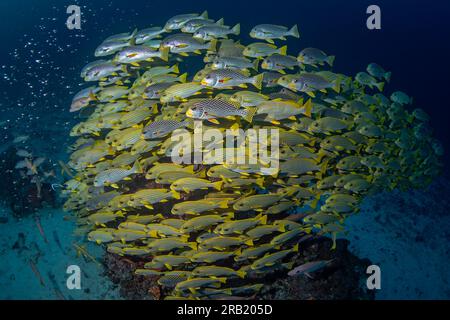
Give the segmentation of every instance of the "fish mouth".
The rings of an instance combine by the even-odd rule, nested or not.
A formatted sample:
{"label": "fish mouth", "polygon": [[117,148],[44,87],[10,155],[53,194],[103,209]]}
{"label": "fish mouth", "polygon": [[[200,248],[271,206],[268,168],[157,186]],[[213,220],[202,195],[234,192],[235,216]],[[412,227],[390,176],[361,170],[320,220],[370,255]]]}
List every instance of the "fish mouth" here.
{"label": "fish mouth", "polygon": [[190,109],[188,109],[186,113],[186,117],[187,116],[191,118],[193,117],[193,111]]}
{"label": "fish mouth", "polygon": [[295,84],[291,83],[289,83],[288,86],[288,88],[294,91],[295,89],[296,91],[296,87]]}
{"label": "fish mouth", "polygon": [[268,64],[265,62],[264,61],[261,65],[261,66],[263,69],[267,69],[268,68]]}
{"label": "fish mouth", "polygon": [[204,86],[207,86],[208,84],[206,80],[201,80],[200,84]]}

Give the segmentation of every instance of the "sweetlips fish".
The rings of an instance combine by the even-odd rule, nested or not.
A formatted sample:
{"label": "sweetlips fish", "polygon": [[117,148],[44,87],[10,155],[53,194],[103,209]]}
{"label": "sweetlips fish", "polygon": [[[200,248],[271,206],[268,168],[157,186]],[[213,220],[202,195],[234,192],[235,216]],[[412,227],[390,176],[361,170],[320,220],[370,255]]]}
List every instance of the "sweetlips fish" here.
{"label": "sweetlips fish", "polygon": [[237,57],[233,56],[229,57],[230,56],[216,56],[213,60],[211,66],[212,70],[223,69],[235,69],[240,70],[247,69],[251,69],[258,70],[259,61],[257,60],[252,61],[244,57],[237,56]]}
{"label": "sweetlips fish", "polygon": [[143,129],[143,139],[155,139],[163,137],[169,134],[175,130],[189,125],[190,121],[184,121],[180,122],[172,120],[162,120],[156,121],[151,123]]}
{"label": "sweetlips fish", "polygon": [[213,249],[221,251],[229,249],[229,247],[239,246],[244,244],[247,246],[253,246],[253,240],[244,236],[235,237],[223,236],[216,237],[212,237],[204,240],[199,246],[199,250],[208,250]]}
{"label": "sweetlips fish", "polygon": [[84,89],[77,93],[74,97],[71,103],[69,112],[76,112],[89,105],[90,102],[96,100],[95,94],[101,89],[97,87],[90,87],[85,89]]}
{"label": "sweetlips fish", "polygon": [[400,105],[405,105],[412,104],[413,100],[414,99],[408,96],[408,95],[401,91],[395,91],[390,97],[391,101],[392,101]]}
{"label": "sweetlips fish", "polygon": [[261,65],[262,68],[268,70],[279,71],[280,73],[284,73],[286,72],[282,69],[288,69],[293,70],[298,64],[297,58],[291,56],[274,53],[264,59]]}
{"label": "sweetlips fish", "polygon": [[298,62],[305,65],[310,65],[314,66],[323,65],[326,63],[330,65],[332,67],[335,59],[335,56],[328,56],[326,53],[319,49],[313,48],[306,48],[301,51],[300,52],[297,58]]}
{"label": "sweetlips fish", "polygon": [[283,46],[279,48],[276,46],[272,44],[266,43],[261,43],[257,42],[259,43],[253,43],[245,47],[243,51],[243,55],[248,57],[255,58],[262,58],[277,53],[282,55],[286,55],[287,50],[287,46]]}
{"label": "sweetlips fish", "polygon": [[266,116],[265,121],[271,122],[275,124],[280,124],[279,120],[288,119],[292,120],[296,120],[296,116],[302,114],[308,117],[311,117],[311,111],[312,107],[311,100],[308,100],[308,102],[302,105],[293,101],[289,100],[280,100],[269,100],[261,102],[258,106],[256,110],[256,115],[265,114]]}
{"label": "sweetlips fish", "polygon": [[133,42],[133,38],[129,40],[106,40],[101,44],[99,45],[95,51],[95,56],[97,57],[101,57],[111,55],[123,48],[130,46]]}
{"label": "sweetlips fish", "polygon": [[137,29],[136,29],[131,32],[128,32],[116,34],[110,36],[105,39],[104,42],[111,41],[128,41],[132,39],[135,35],[137,31]]}
{"label": "sweetlips fish", "polygon": [[146,81],[151,79],[154,77],[167,74],[177,74],[180,72],[178,63],[171,66],[158,66],[152,67],[143,73],[140,78],[141,80]]}
{"label": "sweetlips fish", "polygon": [[180,231],[184,233],[190,233],[190,232],[202,230],[223,222],[228,221],[235,215],[231,213],[223,215],[205,215],[193,218],[183,223],[180,228]]}
{"label": "sweetlips fish", "polygon": [[295,25],[290,29],[284,26],[269,24],[261,24],[256,26],[251,30],[250,35],[253,38],[264,40],[268,41],[269,43],[273,43],[273,39],[287,40],[286,39],[287,36],[291,36],[296,38],[300,38],[297,25]]}
{"label": "sweetlips fish", "polygon": [[241,107],[249,107],[258,106],[269,99],[270,98],[266,95],[251,91],[239,91],[230,96],[229,101],[234,103],[238,103]]}
{"label": "sweetlips fish", "polygon": [[109,228],[102,228],[89,232],[87,237],[89,241],[93,241],[98,243],[98,244],[111,242],[114,241],[114,235],[115,229]]}
{"label": "sweetlips fish", "polygon": [[125,86],[109,86],[111,87],[106,87],[101,90],[96,94],[96,98],[101,102],[106,102],[113,101],[120,98],[125,97],[129,91],[129,88]]}
{"label": "sweetlips fish", "polygon": [[94,182],[94,186],[99,187],[107,185],[117,188],[117,182],[118,182],[127,178],[131,175],[138,173],[142,173],[142,169],[140,166],[139,161],[136,161],[132,168],[128,169],[117,168],[111,169],[101,172],[95,177]]}
{"label": "sweetlips fish", "polygon": [[170,189],[176,191],[191,192],[200,189],[204,189],[213,188],[220,191],[222,189],[223,181],[211,182],[208,180],[199,178],[191,177],[185,177],[187,178],[182,178],[175,181],[171,184]]}
{"label": "sweetlips fish", "polygon": [[379,79],[383,79],[389,82],[391,77],[391,72],[388,72],[385,70],[379,65],[375,63],[370,63],[367,67],[367,72],[372,76]]}
{"label": "sweetlips fish", "polygon": [[205,42],[196,38],[194,38],[190,35],[182,33],[171,35],[162,40],[161,44],[161,48],[168,47],[170,50],[170,52],[178,54],[182,56],[188,56],[188,53],[193,53],[200,54],[202,50],[207,50],[210,52],[215,52],[216,50],[217,40],[214,39],[209,42]]}
{"label": "sweetlips fish", "polygon": [[367,73],[365,72],[359,72],[355,77],[356,82],[362,85],[367,86],[370,88],[376,87],[379,91],[383,91],[384,86],[384,82],[378,82],[377,79],[376,79]]}
{"label": "sweetlips fish", "polygon": [[201,83],[195,82],[190,82],[186,83],[175,84],[166,89],[161,93],[160,98],[161,103],[165,103],[181,101],[186,101],[189,97],[200,94],[204,87]]}
{"label": "sweetlips fish", "polygon": [[245,278],[246,274],[246,272],[241,270],[235,270],[230,268],[217,266],[200,266],[195,268],[192,272],[193,276],[215,277],[227,277],[234,276],[242,278]]}
{"label": "sweetlips fish", "polygon": [[224,19],[222,18],[216,21],[212,19],[199,18],[195,18],[195,19],[190,20],[183,25],[181,29],[182,33],[194,33],[199,29],[202,27],[207,26],[214,26],[218,25],[219,26],[223,26],[224,24]]}
{"label": "sweetlips fish", "polygon": [[[288,89],[295,91],[303,92],[309,95],[314,98],[315,96],[314,91],[323,91],[327,89],[331,88],[337,92],[341,91],[340,90],[340,86],[339,82],[334,83],[329,81],[323,77],[317,74],[311,73],[304,73],[296,77],[291,80],[288,84]],[[279,84],[283,85],[282,82],[279,81]]]}
{"label": "sweetlips fish", "polygon": [[238,255],[240,254],[241,250],[238,250],[233,252],[229,251],[220,251],[215,252],[211,251],[198,251],[191,256],[190,259],[192,262],[199,263],[214,263],[218,261],[227,259],[233,256]]}
{"label": "sweetlips fish", "polygon": [[175,292],[181,292],[188,291],[192,293],[196,293],[196,291],[202,288],[220,288],[223,283],[226,283],[226,278],[224,277],[211,278],[213,277],[209,278],[192,278],[178,283],[175,287]]}
{"label": "sweetlips fish", "polygon": [[147,28],[137,31],[134,37],[136,45],[137,44],[142,44],[152,39],[161,37],[161,34],[165,32],[164,28],[163,28],[157,26],[153,27]]}
{"label": "sweetlips fish", "polygon": [[308,262],[296,267],[288,272],[288,275],[291,276],[305,275],[310,278],[313,278],[310,274],[321,269],[322,269],[330,264],[335,260],[333,259],[329,260],[320,260],[316,261]]}
{"label": "sweetlips fish", "polygon": [[277,194],[262,194],[258,195],[254,195],[242,198],[233,204],[233,208],[237,211],[245,211],[252,210],[261,211],[265,208],[277,202],[283,198],[283,197]]}
{"label": "sweetlips fish", "polygon": [[203,13],[199,14],[194,13],[190,14],[182,14],[174,16],[167,21],[164,27],[165,32],[166,31],[170,31],[175,30],[182,28],[188,21],[195,19],[208,19],[208,13],[209,12],[205,11]]}
{"label": "sweetlips fish", "polygon": [[86,74],[89,70],[95,66],[109,62],[106,60],[100,59],[91,62],[85,65],[82,69],[80,73],[80,77],[84,79],[86,75]]}
{"label": "sweetlips fish", "polygon": [[189,247],[195,250],[197,249],[197,243],[193,242],[188,242],[187,243],[185,239],[177,238],[164,238],[160,239],[157,239],[152,241],[148,244],[148,248],[149,248],[151,252],[165,252],[170,251],[181,248],[189,248]]}
{"label": "sweetlips fish", "polygon": [[[161,98],[161,94],[167,89],[173,85],[173,83],[171,82],[163,82],[159,83],[155,83],[145,88],[142,94],[142,97],[146,99],[155,99],[159,100]],[[175,81],[178,78],[174,78]]]}
{"label": "sweetlips fish", "polygon": [[256,109],[252,108],[243,109],[239,109],[239,106],[221,99],[203,99],[193,103],[186,113],[189,118],[205,120],[218,124],[217,118],[225,118],[235,116],[239,116],[245,119],[246,121],[251,122]]}
{"label": "sweetlips fish", "polygon": [[159,50],[154,50],[148,47],[140,45],[142,46],[130,46],[121,50],[122,51],[118,52],[112,61],[115,63],[120,63],[124,64],[128,63],[135,66],[139,66],[139,62],[146,61],[151,62],[155,59],[152,58],[159,58],[164,61],[168,61],[169,48],[163,47]]}
{"label": "sweetlips fish", "polygon": [[194,174],[194,168],[191,164],[191,166],[185,166],[173,163],[160,163],[156,162],[148,171],[145,178],[149,180],[154,179],[155,179],[161,174],[167,172],[185,172],[190,174]]}
{"label": "sweetlips fish", "polygon": [[227,209],[229,205],[228,203],[228,199],[202,199],[204,200],[186,201],[175,204],[172,208],[171,212],[175,215],[198,215],[204,212],[211,211],[218,209]]}
{"label": "sweetlips fish", "polygon": [[191,177],[205,177],[205,176],[204,172],[198,172],[198,173],[182,171],[166,171],[158,174],[155,180],[158,184],[171,184],[175,181],[182,178]]}
{"label": "sweetlips fish", "polygon": [[167,202],[170,198],[179,199],[180,197],[178,193],[170,190],[164,189],[142,189],[132,194],[128,202],[129,207],[139,207],[144,206],[150,209],[153,209],[153,204],[161,202]]}
{"label": "sweetlips fish", "polygon": [[260,214],[253,218],[242,219],[238,220],[225,222],[219,225],[215,228],[214,232],[222,235],[229,235],[235,233],[239,234],[243,234],[247,230],[255,227],[260,224],[264,225],[267,224],[267,215]]}
{"label": "sweetlips fish", "polygon": [[291,253],[293,253],[298,252],[299,246],[297,243],[292,249],[289,249],[280,251],[270,254],[264,256],[264,257],[257,260],[252,263],[251,268],[252,269],[260,269],[264,267],[272,266],[277,263]]}
{"label": "sweetlips fish", "polygon": [[98,81],[101,79],[111,76],[118,75],[120,70],[122,73],[127,74],[127,70],[125,65],[122,65],[111,62],[101,62],[103,63],[99,63],[92,66],[87,70],[86,71],[84,75],[84,80],[87,81]]}
{"label": "sweetlips fish", "polygon": [[[256,240],[264,236],[277,232],[284,232],[285,230],[283,226],[269,225],[260,225],[246,232],[246,235],[251,238]],[[243,252],[244,253],[245,249]]]}
{"label": "sweetlips fish", "polygon": [[204,86],[210,87],[218,89],[219,88],[242,87],[247,87],[246,84],[251,84],[258,89],[261,89],[264,75],[260,74],[252,77],[245,75],[241,72],[236,70],[230,69],[218,69],[210,72],[201,80],[201,84]]}
{"label": "sweetlips fish", "polygon": [[202,27],[198,29],[194,32],[193,37],[196,38],[204,40],[210,40],[220,38],[227,38],[227,36],[231,34],[234,35],[239,35],[240,33],[240,25],[239,23],[230,29],[229,27],[217,25],[207,25]]}

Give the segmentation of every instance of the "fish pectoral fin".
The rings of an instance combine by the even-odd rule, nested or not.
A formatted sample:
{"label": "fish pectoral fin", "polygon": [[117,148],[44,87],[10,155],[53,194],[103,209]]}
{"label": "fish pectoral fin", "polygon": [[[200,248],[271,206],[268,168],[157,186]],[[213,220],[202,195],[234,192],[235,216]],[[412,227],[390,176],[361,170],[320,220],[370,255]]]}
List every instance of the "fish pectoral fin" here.
{"label": "fish pectoral fin", "polygon": [[225,78],[219,80],[220,83],[225,83],[231,80],[233,78],[229,77],[225,77]]}
{"label": "fish pectoral fin", "polygon": [[214,118],[210,119],[207,120],[210,122],[218,125],[219,124],[221,123],[216,119]]}

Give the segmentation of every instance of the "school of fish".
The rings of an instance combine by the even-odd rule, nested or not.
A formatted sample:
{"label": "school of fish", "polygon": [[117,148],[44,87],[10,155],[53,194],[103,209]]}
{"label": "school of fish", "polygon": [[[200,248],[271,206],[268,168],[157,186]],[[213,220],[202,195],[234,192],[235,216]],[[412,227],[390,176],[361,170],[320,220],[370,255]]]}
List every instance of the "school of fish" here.
{"label": "school of fish", "polygon": [[[373,62],[365,70],[352,77],[332,71],[335,57],[317,48],[305,48],[297,54],[288,51],[287,38],[299,39],[298,27],[262,24],[248,31],[255,42],[246,45],[239,41],[240,25],[210,18],[204,13],[175,15],[162,27],[153,27],[108,37],[95,51],[96,60],[82,68],[81,76],[89,85],[74,96],[69,111],[78,112],[82,121],[73,127],[70,135],[75,137],[68,166],[77,173],[64,184],[65,210],[73,212],[78,218],[78,232],[87,235],[88,240],[104,246],[109,253],[133,257],[146,263],[135,274],[157,278],[166,299],[209,299],[244,298],[257,294],[264,285],[267,273],[286,275],[295,268],[295,257],[302,249],[302,242],[315,235],[331,235],[334,240],[344,229],[345,218],[358,212],[359,204],[366,195],[396,188],[406,189],[425,186],[440,172],[443,147],[432,135],[428,116],[421,108],[412,108],[413,99],[401,90],[385,95],[384,89],[392,74]],[[279,130],[280,150],[278,171],[268,173],[264,170],[267,164],[175,164],[170,156],[174,146],[171,135],[179,129],[192,131],[196,121],[207,127],[222,130],[233,128],[275,128]],[[203,57],[204,67],[193,71],[193,57]],[[299,210],[305,208],[308,213],[298,216]]]}

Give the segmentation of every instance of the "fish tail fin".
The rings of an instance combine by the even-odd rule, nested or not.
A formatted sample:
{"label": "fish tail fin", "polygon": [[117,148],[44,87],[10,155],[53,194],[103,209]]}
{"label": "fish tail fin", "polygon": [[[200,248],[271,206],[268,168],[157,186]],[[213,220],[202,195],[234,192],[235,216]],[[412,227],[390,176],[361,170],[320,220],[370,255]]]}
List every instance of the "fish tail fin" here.
{"label": "fish tail fin", "polygon": [[311,118],[312,110],[312,102],[310,98],[304,105],[303,103],[303,107],[305,108],[304,115],[310,118]]}
{"label": "fish tail fin", "polygon": [[206,9],[205,11],[203,11],[201,15],[199,16],[204,19],[208,19],[208,13]]}
{"label": "fish tail fin", "polygon": [[234,212],[228,212],[224,214],[221,216],[229,217],[227,218],[233,219],[234,217]]}
{"label": "fish tail fin", "polygon": [[253,77],[253,79],[252,84],[259,90],[263,89],[262,88],[264,74],[260,74]]}
{"label": "fish tail fin", "polygon": [[127,66],[128,65],[124,64],[121,66],[121,70],[127,74],[128,74],[128,71]]}
{"label": "fish tail fin", "polygon": [[390,83],[392,72],[386,72],[384,76],[384,77],[388,83],[389,81]]}
{"label": "fish tail fin", "polygon": [[209,43],[208,52],[209,52],[213,53],[217,51],[217,41],[216,39],[212,39]]}
{"label": "fish tail fin", "polygon": [[240,23],[237,23],[231,30],[235,35],[239,35],[240,33]]}
{"label": "fish tail fin", "polygon": [[244,120],[245,120],[250,123],[251,123],[255,114],[256,114],[257,108],[253,107],[248,107],[250,108],[245,109],[245,113]]}
{"label": "fish tail fin", "polygon": [[172,67],[172,72],[178,74],[179,72],[179,66],[180,65],[176,64]]}
{"label": "fish tail fin", "polygon": [[300,34],[299,33],[297,24],[296,24],[288,31],[289,35],[291,35],[296,38],[300,38]]}
{"label": "fish tail fin", "polygon": [[179,78],[178,78],[181,83],[186,83],[187,79],[187,75],[189,74],[185,73],[181,75],[180,74]]}
{"label": "fish tail fin", "polygon": [[267,223],[267,215],[263,215],[261,214],[259,218],[261,224],[266,225]]}
{"label": "fish tail fin", "polygon": [[171,193],[172,197],[176,199],[180,199],[181,197],[180,193],[174,190],[171,190]]}
{"label": "fish tail fin", "polygon": [[246,244],[248,246],[254,246],[253,240],[251,239],[249,239],[245,241],[244,244]]}
{"label": "fish tail fin", "polygon": [[247,272],[243,270],[239,270],[236,272],[239,277],[243,279],[244,279],[247,273],[245,273]]}
{"label": "fish tail fin", "polygon": [[167,62],[169,59],[169,54],[170,48],[168,47],[162,47],[160,50],[161,55],[160,57],[162,60]]}
{"label": "fish tail fin", "polygon": [[224,209],[228,208],[228,200],[224,200],[220,202],[219,203],[219,208],[223,208]]}
{"label": "fish tail fin", "polygon": [[206,176],[206,168],[203,168],[202,170],[196,173],[196,176],[200,178],[205,178]]}
{"label": "fish tail fin", "polygon": [[190,247],[194,250],[197,250],[198,246],[196,242],[190,242],[188,243],[189,247]]}
{"label": "fish tail fin", "polygon": [[222,181],[218,181],[213,183],[215,189],[219,191],[221,190],[224,182]]}
{"label": "fish tail fin", "polygon": [[383,91],[385,83],[384,82],[380,82],[376,84],[377,89],[381,92],[382,91]]}
{"label": "fish tail fin", "polygon": [[216,279],[218,280],[222,283],[226,283],[227,279],[226,277],[220,277]]}
{"label": "fish tail fin", "polygon": [[259,65],[259,60],[257,59],[255,59],[253,63],[253,69],[256,71],[258,71]]}
{"label": "fish tail fin", "polygon": [[280,48],[279,49],[279,54],[284,55],[288,54],[287,53],[287,45],[285,45]]}
{"label": "fish tail fin", "polygon": [[264,189],[265,188],[264,183],[265,182],[264,178],[260,177],[262,178],[257,178],[255,182],[259,187]]}
{"label": "fish tail fin", "polygon": [[220,18],[222,19],[217,20],[215,24],[221,26],[225,25],[224,24],[224,18]]}
{"label": "fish tail fin", "polygon": [[93,92],[89,92],[89,98],[95,101],[99,100],[98,99]]}
{"label": "fish tail fin", "polygon": [[298,252],[299,250],[299,244],[298,243],[293,247],[292,251],[294,252]]}
{"label": "fish tail fin", "polygon": [[143,169],[141,165],[139,160],[136,160],[134,164],[132,169],[133,173],[143,173]]}
{"label": "fish tail fin", "polygon": [[327,63],[331,66],[333,66],[335,60],[335,56],[328,56],[326,60],[327,60]]}
{"label": "fish tail fin", "polygon": [[341,85],[340,87],[341,83],[340,79],[336,79],[335,83],[334,84],[333,89],[336,93],[340,93]]}

